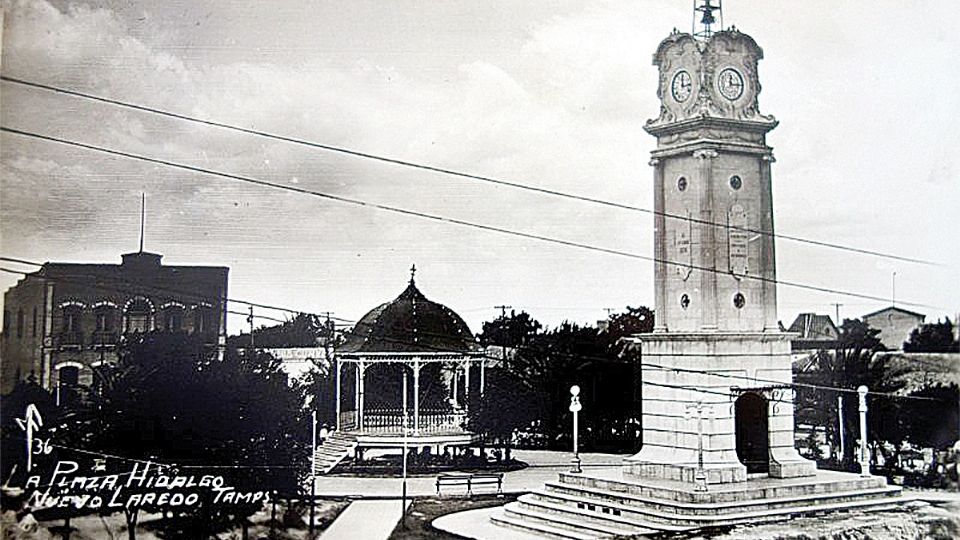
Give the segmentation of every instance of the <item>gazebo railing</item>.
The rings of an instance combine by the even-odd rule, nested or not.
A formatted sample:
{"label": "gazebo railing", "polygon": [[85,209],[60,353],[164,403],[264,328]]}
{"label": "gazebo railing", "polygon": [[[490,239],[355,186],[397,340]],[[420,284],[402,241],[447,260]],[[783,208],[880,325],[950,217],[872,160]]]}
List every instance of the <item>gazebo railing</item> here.
{"label": "gazebo railing", "polygon": [[[402,433],[403,423],[403,414],[401,409],[373,409],[364,411],[362,427],[357,425],[356,411],[341,412],[341,429],[357,429],[366,433]],[[421,410],[418,418],[418,422],[414,422],[413,411],[407,411],[407,426],[412,434],[415,429],[420,434],[464,431],[463,425],[466,420],[466,414],[458,412]]]}

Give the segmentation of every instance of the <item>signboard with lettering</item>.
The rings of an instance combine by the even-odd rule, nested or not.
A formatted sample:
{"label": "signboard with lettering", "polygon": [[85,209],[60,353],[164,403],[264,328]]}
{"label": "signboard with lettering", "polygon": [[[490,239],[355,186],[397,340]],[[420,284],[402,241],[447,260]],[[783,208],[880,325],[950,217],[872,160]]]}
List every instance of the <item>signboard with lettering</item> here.
{"label": "signboard with lettering", "polygon": [[735,204],[731,208],[728,214],[728,225],[727,229],[728,237],[728,249],[729,271],[736,276],[742,276],[747,274],[749,270],[748,259],[750,233],[745,230],[748,225],[747,213],[741,205]]}
{"label": "signboard with lettering", "polygon": [[688,279],[692,271],[692,223],[689,218],[690,212],[686,210],[687,219],[680,222],[674,232],[674,237],[676,253],[676,262],[681,263],[675,266],[677,274],[684,280]]}

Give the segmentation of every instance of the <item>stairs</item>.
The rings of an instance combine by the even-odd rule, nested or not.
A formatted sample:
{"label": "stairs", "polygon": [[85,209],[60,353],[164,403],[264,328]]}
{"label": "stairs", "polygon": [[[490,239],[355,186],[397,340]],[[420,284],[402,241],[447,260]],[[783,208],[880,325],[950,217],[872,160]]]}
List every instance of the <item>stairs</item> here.
{"label": "stairs", "polygon": [[637,478],[614,471],[601,476],[561,473],[559,481],[546,483],[543,488],[522,496],[491,516],[492,521],[500,525],[549,537],[576,540],[617,538],[664,533],[692,531],[699,529],[787,520],[795,516],[845,511],[871,511],[892,509],[900,504],[900,488],[887,486],[883,478],[839,473],[818,473],[818,477],[785,481],[767,479],[711,488],[711,492],[697,492],[680,483]]}
{"label": "stairs", "polygon": [[335,467],[357,447],[357,440],[355,434],[347,433],[340,431],[334,431],[324,442],[317,447],[315,455],[314,467],[314,474],[321,475],[329,473]]}

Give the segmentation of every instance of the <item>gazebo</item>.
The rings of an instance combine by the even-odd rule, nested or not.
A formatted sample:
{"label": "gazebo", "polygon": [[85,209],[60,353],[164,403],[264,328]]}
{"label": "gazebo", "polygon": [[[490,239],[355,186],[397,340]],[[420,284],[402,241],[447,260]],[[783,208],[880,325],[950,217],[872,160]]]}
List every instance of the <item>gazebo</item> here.
{"label": "gazebo", "polygon": [[[405,442],[412,448],[434,447],[440,450],[448,447],[467,446],[477,442],[478,437],[464,428],[472,392],[483,393],[485,384],[485,356],[464,320],[449,308],[426,298],[416,286],[413,266],[408,286],[398,297],[369,311],[345,337],[345,342],[334,353],[337,422],[334,434],[318,451],[317,470],[325,474],[354,450],[359,456],[366,448],[400,448]],[[408,379],[407,414],[405,419],[401,405],[404,378]],[[429,376],[429,389],[422,386],[424,372]]]}

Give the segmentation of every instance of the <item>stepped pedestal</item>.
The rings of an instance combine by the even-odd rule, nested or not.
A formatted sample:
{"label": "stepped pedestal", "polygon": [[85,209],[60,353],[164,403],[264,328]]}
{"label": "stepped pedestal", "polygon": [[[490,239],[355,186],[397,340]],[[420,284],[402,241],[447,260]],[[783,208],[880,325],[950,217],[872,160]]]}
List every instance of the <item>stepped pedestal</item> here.
{"label": "stepped pedestal", "polygon": [[558,482],[547,482],[542,489],[522,496],[491,518],[495,523],[552,537],[579,539],[691,531],[703,528],[784,520],[794,516],[841,511],[868,511],[894,508],[899,502],[900,488],[887,486],[884,478],[819,470],[813,477],[784,479],[768,478],[709,486],[708,491],[698,491],[688,482],[656,479],[639,479],[616,468],[584,474],[561,473]]}

